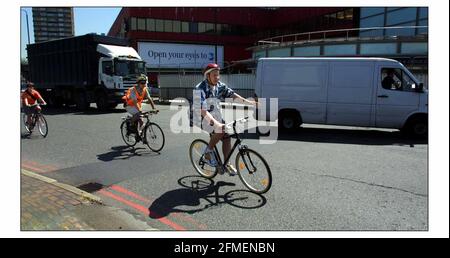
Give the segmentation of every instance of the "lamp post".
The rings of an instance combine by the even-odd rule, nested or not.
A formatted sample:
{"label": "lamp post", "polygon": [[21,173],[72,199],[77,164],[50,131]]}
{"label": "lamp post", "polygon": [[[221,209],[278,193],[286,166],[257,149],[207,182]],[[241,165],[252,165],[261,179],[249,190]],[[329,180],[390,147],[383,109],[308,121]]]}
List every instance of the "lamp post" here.
{"label": "lamp post", "polygon": [[29,26],[28,17],[28,13],[25,9],[21,9],[21,11],[24,11],[26,15],[27,31],[28,40],[28,44],[30,44],[30,39]]}

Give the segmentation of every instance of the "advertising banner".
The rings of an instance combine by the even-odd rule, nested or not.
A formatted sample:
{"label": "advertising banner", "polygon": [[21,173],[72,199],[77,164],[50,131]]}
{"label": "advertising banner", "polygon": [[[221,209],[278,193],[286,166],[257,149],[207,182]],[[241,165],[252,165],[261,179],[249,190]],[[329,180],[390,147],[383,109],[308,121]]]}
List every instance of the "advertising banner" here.
{"label": "advertising banner", "polygon": [[145,42],[138,42],[138,52],[142,59],[146,61],[148,68],[170,68],[174,69],[181,68],[188,68],[201,69],[207,64],[216,62],[215,54],[217,49],[217,63],[223,68],[223,46],[206,45],[186,44],[167,43]]}

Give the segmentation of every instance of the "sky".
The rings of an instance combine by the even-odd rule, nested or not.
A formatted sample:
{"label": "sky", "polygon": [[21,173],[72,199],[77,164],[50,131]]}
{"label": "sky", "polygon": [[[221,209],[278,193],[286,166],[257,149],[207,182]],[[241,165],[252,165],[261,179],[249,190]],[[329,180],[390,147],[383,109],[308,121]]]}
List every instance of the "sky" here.
{"label": "sky", "polygon": [[[121,9],[121,8],[106,7],[102,8],[97,8],[82,7],[78,8],[74,8],[74,20],[75,36],[82,35],[93,32],[99,34],[103,33],[107,34],[112,25],[115,20]],[[28,44],[27,27],[26,21],[27,17],[26,13],[28,13],[28,18],[30,38],[30,42],[34,44],[33,18],[32,20],[32,7],[28,8],[20,8],[25,11],[21,11],[21,58],[26,57],[26,44]]]}

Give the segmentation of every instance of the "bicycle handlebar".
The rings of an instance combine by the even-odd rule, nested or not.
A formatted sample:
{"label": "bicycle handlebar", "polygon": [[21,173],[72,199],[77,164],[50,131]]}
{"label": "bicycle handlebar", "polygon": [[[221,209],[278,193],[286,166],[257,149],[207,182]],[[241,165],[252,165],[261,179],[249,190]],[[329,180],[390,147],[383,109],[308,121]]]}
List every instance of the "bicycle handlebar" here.
{"label": "bicycle handlebar", "polygon": [[159,109],[158,111],[154,110],[150,110],[152,111],[144,111],[140,113],[143,115],[155,114],[159,113]]}
{"label": "bicycle handlebar", "polygon": [[40,106],[44,106],[47,104],[40,103],[36,103],[28,106],[31,107]]}
{"label": "bicycle handlebar", "polygon": [[239,122],[243,123],[247,122],[249,117],[248,116],[240,119],[235,120],[232,122],[225,124],[226,129],[227,128],[231,128],[232,127],[234,128],[238,121]]}

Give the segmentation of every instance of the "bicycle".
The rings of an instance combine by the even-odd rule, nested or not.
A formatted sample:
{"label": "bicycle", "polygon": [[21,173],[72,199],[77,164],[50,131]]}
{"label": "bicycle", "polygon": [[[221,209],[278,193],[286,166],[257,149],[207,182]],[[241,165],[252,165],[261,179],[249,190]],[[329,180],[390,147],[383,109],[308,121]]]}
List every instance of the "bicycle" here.
{"label": "bicycle", "polygon": [[23,115],[23,120],[25,127],[25,128],[30,135],[31,135],[36,125],[38,126],[38,130],[41,135],[45,138],[48,134],[48,124],[44,116],[41,112],[41,109],[38,108],[38,106],[43,106],[46,104],[41,104],[37,103],[29,106],[30,108],[34,108],[33,112],[31,114],[31,124],[28,124],[27,114],[25,112]]}
{"label": "bicycle", "polygon": [[243,123],[247,121],[248,117],[240,119],[225,125],[228,130],[231,126],[234,132],[229,136],[237,138],[230,153],[223,163],[216,146],[215,145],[213,154],[214,154],[218,163],[218,167],[212,167],[208,165],[204,158],[204,152],[209,143],[202,139],[197,139],[192,142],[189,149],[189,154],[191,162],[197,172],[202,176],[210,179],[216,176],[218,172],[226,172],[227,170],[226,165],[236,149],[238,149],[235,162],[238,176],[243,183],[251,192],[261,194],[266,193],[270,188],[272,184],[272,177],[270,168],[267,162],[260,154],[244,145],[243,144],[238,132],[236,130],[236,125],[239,121]]}
{"label": "bicycle", "polygon": [[147,112],[142,112],[141,117],[146,118],[146,122],[144,126],[141,134],[138,134],[137,123],[132,124],[131,120],[132,116],[122,117],[123,122],[120,125],[122,137],[126,145],[131,147],[135,146],[138,142],[142,140],[143,144],[147,145],[149,149],[155,152],[159,152],[163,149],[165,142],[165,137],[163,132],[159,125],[155,123],[150,121],[150,116],[158,113],[158,111],[145,111]]}

